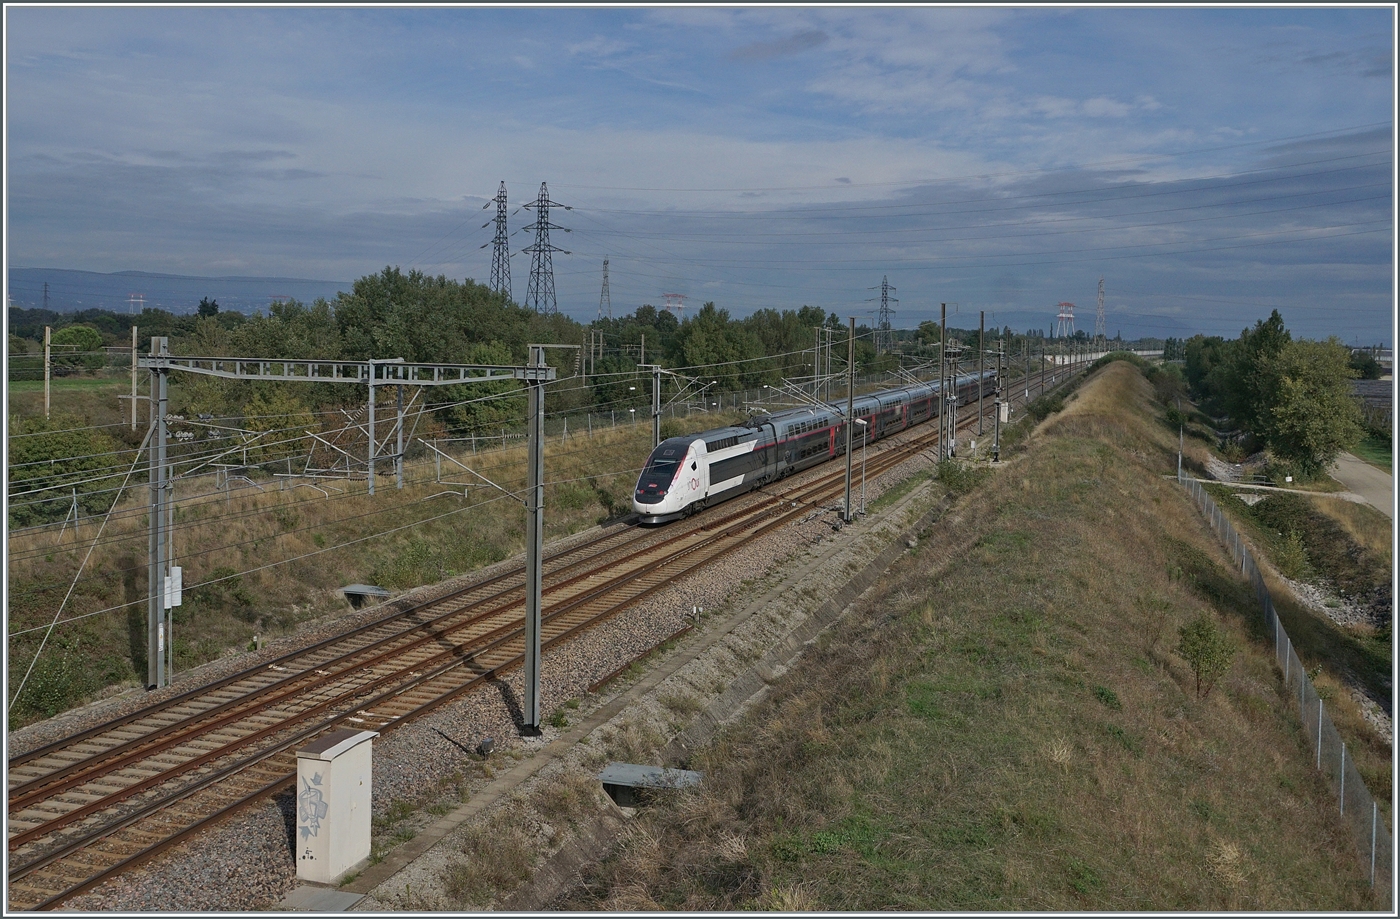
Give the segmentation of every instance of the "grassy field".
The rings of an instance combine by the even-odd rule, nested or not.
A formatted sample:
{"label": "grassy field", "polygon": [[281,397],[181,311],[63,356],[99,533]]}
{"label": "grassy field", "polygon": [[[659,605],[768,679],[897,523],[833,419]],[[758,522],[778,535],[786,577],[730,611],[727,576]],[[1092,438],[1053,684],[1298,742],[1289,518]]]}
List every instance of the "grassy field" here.
{"label": "grassy field", "polygon": [[1388,473],[1393,473],[1393,462],[1392,445],[1389,439],[1369,434],[1349,451],[1359,458],[1379,468]]}
{"label": "grassy field", "polygon": [[[1261,629],[1255,601],[1181,490],[1162,475],[1175,470],[1175,443],[1137,370],[1113,364],[1040,427],[1023,456],[974,490],[737,723],[687,765],[707,776],[700,790],[641,811],[626,842],[556,906],[562,909],[1039,911],[1134,910],[1353,910],[1377,908],[1361,860],[1317,774]],[[1238,649],[1228,670],[1204,697],[1177,646],[1180,627],[1203,615]]]}

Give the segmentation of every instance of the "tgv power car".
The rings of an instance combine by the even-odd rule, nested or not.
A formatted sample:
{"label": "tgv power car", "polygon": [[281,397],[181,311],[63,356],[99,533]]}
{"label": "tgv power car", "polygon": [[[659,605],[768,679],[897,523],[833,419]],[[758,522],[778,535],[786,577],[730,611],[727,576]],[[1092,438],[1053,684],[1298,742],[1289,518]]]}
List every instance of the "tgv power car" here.
{"label": "tgv power car", "polygon": [[[744,424],[663,440],[652,452],[639,478],[632,502],[641,523],[654,524],[670,521],[845,453],[844,405],[826,404],[820,407],[802,408],[752,417]],[[940,384],[934,381],[858,396],[854,402],[854,416],[867,422],[852,432],[853,443],[858,447],[867,436],[869,443],[935,417],[941,409]],[[955,390],[957,405],[976,398],[979,374],[958,375]],[[994,379],[995,373],[989,370],[979,376],[986,382]]]}

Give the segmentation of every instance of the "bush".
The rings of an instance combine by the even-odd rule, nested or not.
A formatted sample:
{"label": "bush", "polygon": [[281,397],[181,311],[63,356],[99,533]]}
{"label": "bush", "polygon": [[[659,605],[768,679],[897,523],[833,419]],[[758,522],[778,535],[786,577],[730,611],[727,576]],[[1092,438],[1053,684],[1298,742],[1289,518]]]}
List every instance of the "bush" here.
{"label": "bush", "polygon": [[1296,581],[1307,581],[1314,574],[1302,536],[1297,529],[1290,529],[1284,538],[1276,556],[1276,561],[1280,572],[1285,576]]}
{"label": "bush", "polygon": [[1129,363],[1144,373],[1149,373],[1151,365],[1137,355],[1129,351],[1112,351],[1097,359],[1091,367],[1091,371],[1096,371],[1115,361],[1121,361]]}
{"label": "bush", "polygon": [[[77,416],[54,414],[51,419],[9,417],[9,486],[10,490],[9,523],[14,528],[64,520],[70,512],[75,494],[81,512],[86,515],[105,514],[112,505],[127,471],[121,465],[130,461],[134,454],[123,451],[119,442],[101,431],[87,426],[85,419]],[[133,483],[143,478],[139,469],[132,478]]]}
{"label": "bush", "polygon": [[1203,613],[1179,630],[1180,640],[1178,651],[1187,661],[1196,677],[1196,692],[1198,699],[1207,696],[1219,678],[1227,672],[1238,650],[1229,638],[1208,614]]}
{"label": "bush", "polygon": [[1064,400],[1062,396],[1057,394],[1048,394],[1037,398],[1025,407],[1026,414],[1037,423],[1043,420],[1051,414],[1061,411],[1064,407]]}
{"label": "bush", "polygon": [[96,329],[83,325],[72,325],[59,330],[51,335],[51,358],[52,372],[56,375],[74,374],[83,371],[95,371],[102,368],[106,361],[102,335]]}
{"label": "bush", "polygon": [[987,470],[983,467],[979,467],[963,464],[954,459],[944,459],[938,464],[937,473],[938,481],[946,487],[949,492],[956,495],[966,493],[978,485],[987,476]]}

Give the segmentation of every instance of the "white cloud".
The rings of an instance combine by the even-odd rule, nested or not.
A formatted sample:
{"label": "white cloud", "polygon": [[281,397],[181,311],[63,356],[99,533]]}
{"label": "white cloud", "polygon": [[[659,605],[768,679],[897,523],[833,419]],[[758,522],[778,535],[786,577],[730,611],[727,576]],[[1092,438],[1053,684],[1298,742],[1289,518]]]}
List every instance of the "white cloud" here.
{"label": "white cloud", "polygon": [[567,44],[567,50],[570,55],[595,59],[611,57],[622,54],[633,49],[630,44],[617,39],[604,36],[596,35],[583,41]]}
{"label": "white cloud", "polygon": [[1102,117],[1120,118],[1125,117],[1133,111],[1133,106],[1105,97],[1097,97],[1083,101],[1079,107],[1081,113],[1087,117],[1104,118]]}

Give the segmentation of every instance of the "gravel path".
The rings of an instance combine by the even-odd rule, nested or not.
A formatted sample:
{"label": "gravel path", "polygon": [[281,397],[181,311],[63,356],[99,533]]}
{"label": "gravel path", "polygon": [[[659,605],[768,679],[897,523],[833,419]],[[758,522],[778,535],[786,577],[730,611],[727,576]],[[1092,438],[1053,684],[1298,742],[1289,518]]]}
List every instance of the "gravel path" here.
{"label": "gravel path", "polygon": [[[376,741],[373,807],[377,825],[376,845],[386,849],[437,819],[422,807],[441,812],[486,785],[498,764],[507,764],[554,739],[559,728],[546,727],[541,738],[522,739],[515,732],[523,677],[518,670],[486,690],[472,694]],[[176,850],[63,905],[72,911],[239,911],[272,909],[296,884],[291,838],[294,827],[290,792],[251,808]],[[602,626],[545,653],[541,685],[543,712],[559,709],[573,721],[604,703],[606,695],[587,693],[590,685],[682,628],[693,606],[703,607],[711,614],[774,574],[785,561],[841,538],[833,533],[834,508],[814,508],[811,515],[731,554],[722,564],[685,578]],[[701,667],[659,692],[614,729],[611,736],[582,746],[572,764],[539,777],[542,782],[558,781],[558,774],[589,769],[608,753],[675,730],[678,712],[693,711],[702,699],[716,694],[804,615],[801,606],[825,600],[825,591],[859,561],[853,557],[846,566],[828,563],[823,577],[805,592],[750,619]],[[381,616],[381,607],[319,621],[255,654],[238,654],[178,676],[175,685],[158,693],[128,692],[19,731],[9,737],[10,756],[182,691]],[[888,484],[930,467],[933,463],[924,453],[867,486],[866,503],[875,500]],[[428,598],[515,563],[515,559],[473,575],[395,598],[395,604]],[[494,737],[498,750],[487,764],[470,752],[483,737]],[[534,820],[530,830],[547,845],[560,834],[544,820]],[[386,908],[423,908],[422,901],[382,902]],[[869,531],[878,526],[872,521],[846,531]]]}

